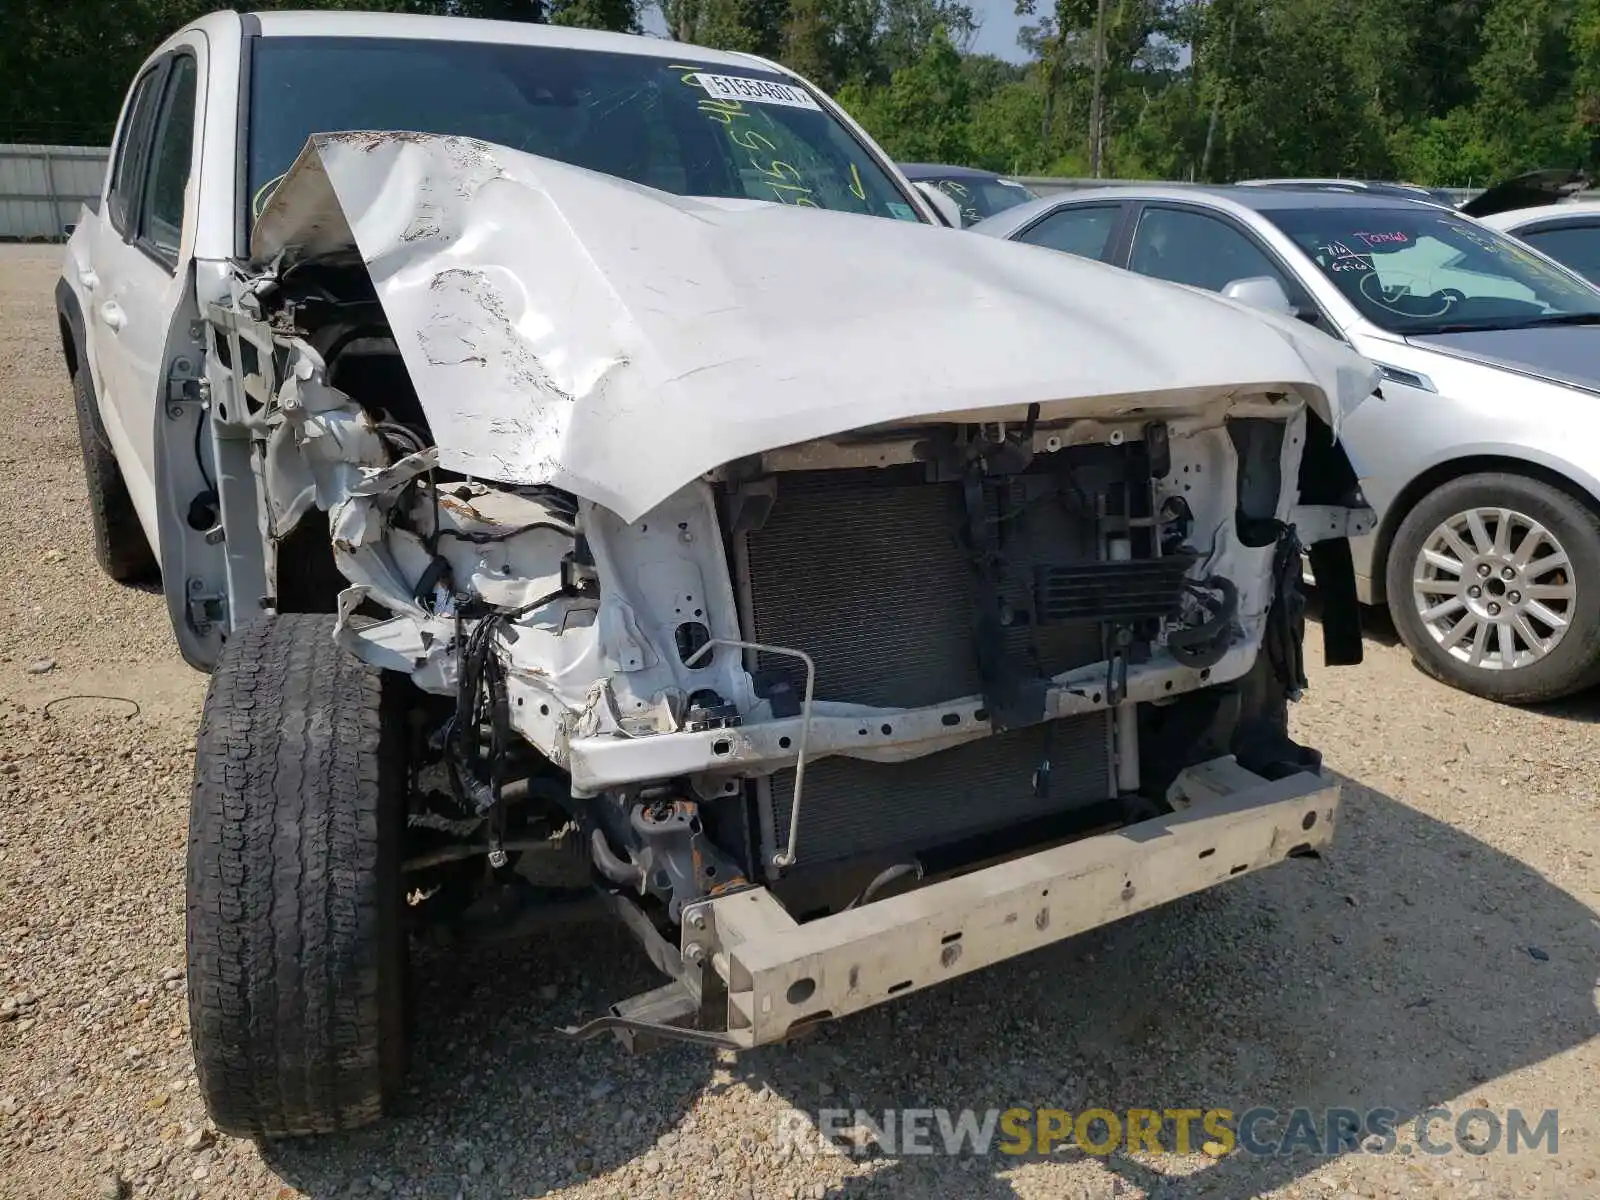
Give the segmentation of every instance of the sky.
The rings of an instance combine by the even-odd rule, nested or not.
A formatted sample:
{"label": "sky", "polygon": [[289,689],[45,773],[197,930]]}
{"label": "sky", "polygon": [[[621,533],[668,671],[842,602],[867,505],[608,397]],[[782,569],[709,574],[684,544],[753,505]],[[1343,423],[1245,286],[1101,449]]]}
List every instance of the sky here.
{"label": "sky", "polygon": [[1015,0],[972,0],[974,12],[981,23],[969,49],[973,52],[991,54],[1013,62],[1023,62],[1026,56],[1016,43],[1018,30],[1026,23],[1033,23],[1037,18],[1015,16]]}

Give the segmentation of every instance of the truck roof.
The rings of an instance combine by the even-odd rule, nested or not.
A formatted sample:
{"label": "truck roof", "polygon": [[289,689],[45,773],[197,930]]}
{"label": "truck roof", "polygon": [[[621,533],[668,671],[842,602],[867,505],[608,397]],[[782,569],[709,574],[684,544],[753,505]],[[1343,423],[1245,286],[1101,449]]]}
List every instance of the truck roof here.
{"label": "truck roof", "polygon": [[776,67],[759,56],[700,47],[661,38],[532,23],[434,15],[329,10],[323,11],[267,11],[240,15],[224,11],[201,17],[187,27],[208,29],[242,20],[255,23],[263,37],[386,38],[517,44],[636,54],[664,58],[691,57],[697,64],[712,63],[747,66],[758,63],[770,70]]}

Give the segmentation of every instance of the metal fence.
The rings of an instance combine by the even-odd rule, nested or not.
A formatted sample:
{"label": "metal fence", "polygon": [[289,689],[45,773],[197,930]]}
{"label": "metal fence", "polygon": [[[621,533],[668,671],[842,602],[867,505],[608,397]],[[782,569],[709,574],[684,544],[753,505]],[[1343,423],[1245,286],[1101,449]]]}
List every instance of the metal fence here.
{"label": "metal fence", "polygon": [[100,193],[109,155],[108,148],[58,145],[0,144],[0,240],[58,240],[64,236],[66,226],[77,221],[81,204]]}

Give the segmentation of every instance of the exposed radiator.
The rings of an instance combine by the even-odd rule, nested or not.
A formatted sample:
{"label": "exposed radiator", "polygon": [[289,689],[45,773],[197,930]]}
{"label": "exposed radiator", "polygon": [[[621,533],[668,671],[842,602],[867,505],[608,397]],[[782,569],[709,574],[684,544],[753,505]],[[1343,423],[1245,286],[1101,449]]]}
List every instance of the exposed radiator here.
{"label": "exposed radiator", "polygon": [[[912,852],[1105,799],[1113,793],[1110,716],[1099,713],[1011,731],[905,762],[883,763],[834,757],[807,766],[800,827],[800,857],[807,864],[834,861],[892,847]],[[770,782],[774,828],[786,836],[792,800],[793,771],[775,773]],[[1049,763],[1047,788],[1040,795],[1036,781],[1043,764]]]}
{"label": "exposed radiator", "polygon": [[[760,528],[743,535],[736,552],[743,578],[746,628],[752,639],[806,650],[816,660],[816,698],[887,707],[918,707],[984,692],[974,647],[974,580],[958,535],[966,522],[960,485],[926,483],[921,466],[900,468],[785,473],[779,476],[776,503]],[[927,846],[1106,798],[1113,793],[1109,713],[1012,731],[908,762],[877,763],[833,757],[808,767],[800,833],[803,859],[815,863],[892,847]],[[1007,600],[1023,615],[1034,609],[1034,565],[1095,560],[1094,514],[1054,498],[1027,506],[1024,516],[1006,522]],[[1043,676],[1104,658],[1102,629],[1096,620],[1040,625],[1027,617],[1006,632],[1009,651]],[[786,831],[793,772],[780,772],[761,790],[773,828]],[[763,675],[786,678],[799,694],[805,673],[793,660],[764,656],[756,663]],[[1047,757],[1051,764],[1049,788],[1037,795],[1034,776]],[[996,497],[990,517],[999,520],[1002,501]]]}
{"label": "exposed radiator", "polygon": [[[960,485],[924,483],[920,466],[887,470],[798,472],[781,475],[776,503],[762,528],[744,536],[749,610],[745,617],[757,640],[804,649],[816,660],[816,698],[887,707],[916,707],[983,691],[973,644],[975,613],[972,576],[957,535],[965,520]],[[1034,607],[1032,563],[1095,560],[1093,522],[1057,504],[1036,504],[1015,526],[1007,554],[1014,564],[1006,597],[1021,613]],[[1095,622],[1060,625],[1019,624],[1008,631],[1008,647],[1048,676],[1103,657],[1100,629]],[[799,690],[804,672],[793,659],[762,657],[759,669],[787,677]]]}

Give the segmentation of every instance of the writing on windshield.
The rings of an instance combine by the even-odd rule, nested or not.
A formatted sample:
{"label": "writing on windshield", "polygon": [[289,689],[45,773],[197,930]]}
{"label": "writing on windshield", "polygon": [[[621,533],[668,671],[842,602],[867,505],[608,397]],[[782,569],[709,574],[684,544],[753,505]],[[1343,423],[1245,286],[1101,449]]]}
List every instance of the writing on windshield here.
{"label": "writing on windshield", "polygon": [[[775,96],[763,92],[761,84],[736,77],[711,75],[697,67],[673,64],[671,69],[684,71],[680,81],[697,90],[696,108],[724,130],[731,143],[744,158],[738,169],[745,178],[748,195],[772,199],[781,203],[810,207],[858,207],[868,201],[858,164],[850,161],[848,179],[834,178],[830,164],[819,159],[779,121],[762,111],[761,103],[775,103],[782,107],[806,107],[820,111],[815,101],[797,87]],[[849,193],[850,202],[838,197],[818,196],[819,189],[824,192],[842,187]]]}
{"label": "writing on windshield", "polygon": [[615,176],[678,195],[761,200],[920,221],[910,199],[865,146],[798,80],[771,70],[678,62],[653,55],[582,50],[565,47],[407,39],[264,37],[254,42],[247,156],[252,220],[312,134],[381,130],[471,137]]}
{"label": "writing on windshield", "polygon": [[1450,213],[1419,208],[1373,209],[1308,208],[1266,212],[1367,319],[1392,332],[1419,333],[1449,329],[1504,328],[1551,319],[1600,315],[1600,292],[1498,232]]}

